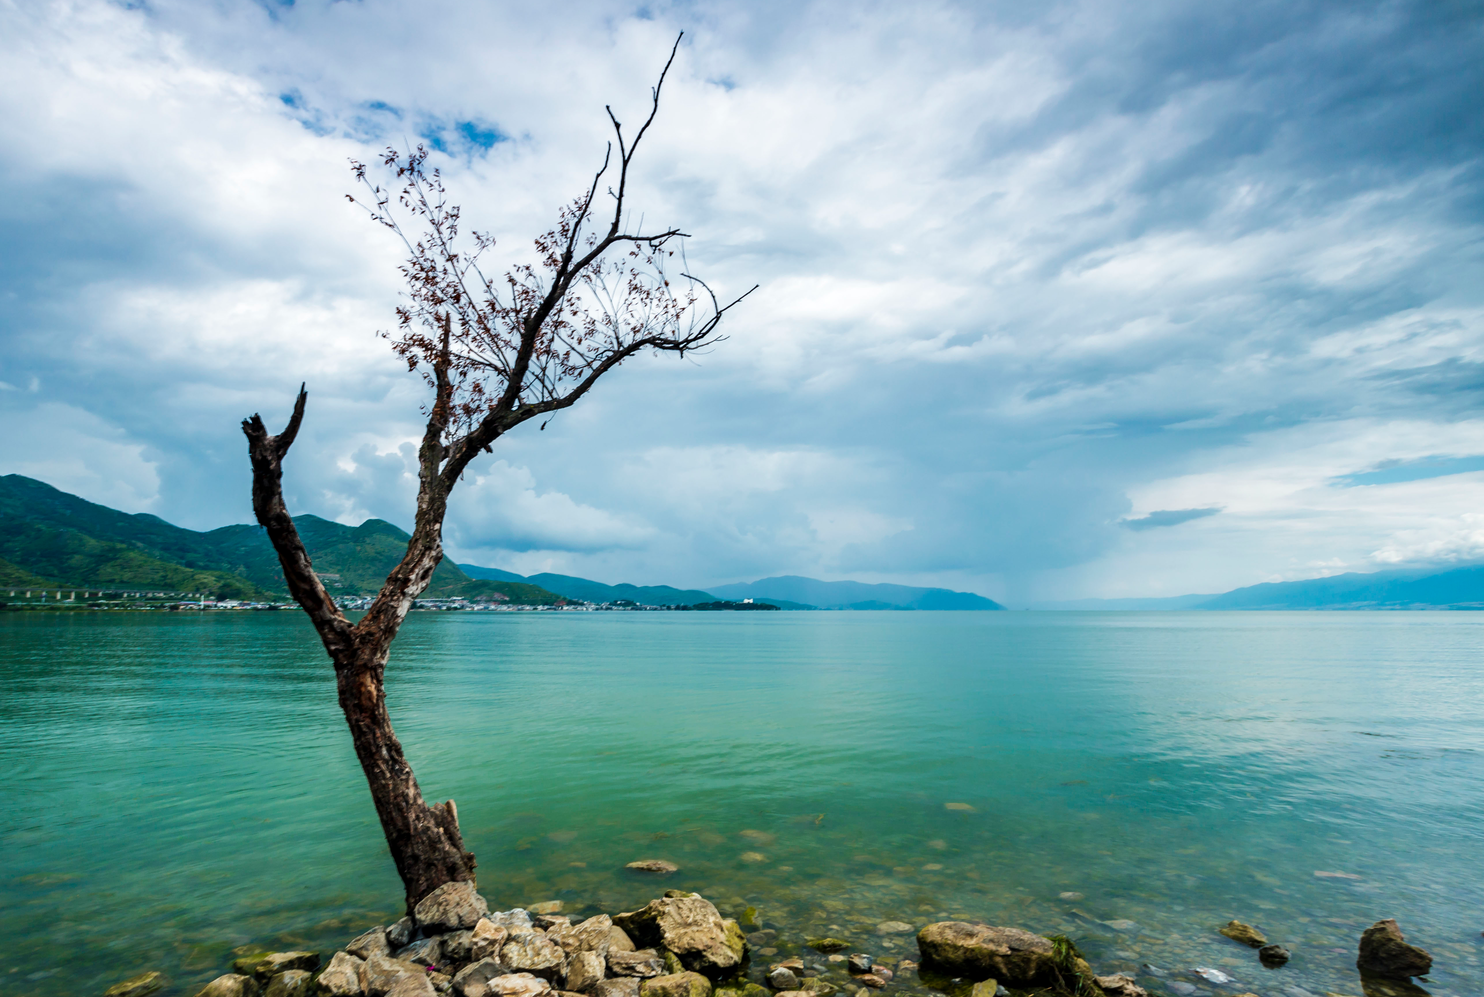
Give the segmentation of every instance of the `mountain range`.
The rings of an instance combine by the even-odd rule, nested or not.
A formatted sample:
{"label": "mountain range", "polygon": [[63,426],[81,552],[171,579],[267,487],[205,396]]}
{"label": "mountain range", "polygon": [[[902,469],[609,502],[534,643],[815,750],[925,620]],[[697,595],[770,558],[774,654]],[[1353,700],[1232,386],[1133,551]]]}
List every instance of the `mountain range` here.
{"label": "mountain range", "polygon": [[[11,589],[87,588],[205,594],[234,599],[283,599],[286,588],[276,555],[263,530],[255,524],[231,525],[203,532],[181,528],[150,514],[128,514],[88,501],[31,478],[13,474],[0,477],[0,587]],[[435,571],[426,596],[500,597],[516,605],[550,605],[566,600],[608,603],[624,600],[641,605],[682,605],[751,599],[789,609],[996,610],[1006,608],[980,595],[944,589],[779,576],[699,590],[659,586],[612,585],[552,572],[529,576],[445,559]],[[1141,599],[1084,600],[1033,604],[1025,608],[1063,610],[1484,609],[1484,564],[1446,569],[1406,569],[1249,586],[1224,593]],[[294,518],[317,570],[335,595],[372,595],[404,553],[409,534],[378,518],[351,527],[306,514]]]}

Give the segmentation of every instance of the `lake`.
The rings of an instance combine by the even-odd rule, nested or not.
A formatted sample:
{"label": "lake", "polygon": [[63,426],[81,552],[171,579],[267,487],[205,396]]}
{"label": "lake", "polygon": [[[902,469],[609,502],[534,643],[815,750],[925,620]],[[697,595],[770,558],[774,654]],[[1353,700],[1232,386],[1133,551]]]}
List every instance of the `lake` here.
{"label": "lake", "polygon": [[[1435,956],[1431,994],[1484,993],[1484,613],[1424,613],[636,612],[632,613],[415,613],[406,623],[387,674],[392,716],[428,799],[455,798],[483,892],[498,909],[559,898],[573,914],[632,909],[669,887],[699,890],[729,915],[754,905],[787,954],[806,934],[833,934],[883,958],[916,953],[912,935],[877,935],[878,922],[964,918],[1071,935],[1100,972],[1133,971],[1152,993],[1362,994],[1353,963],[1361,929],[1386,916]],[[94,995],[129,974],[160,968],[187,997],[223,971],[237,946],[336,948],[364,927],[399,917],[401,892],[337,706],[331,668],[302,613],[0,613],[0,832],[0,994]],[[1288,966],[1273,971],[1215,929],[1236,917],[1293,950]],[[639,858],[668,858],[682,869],[661,882],[621,868]],[[1215,966],[1236,982],[1213,987],[1190,970]]]}

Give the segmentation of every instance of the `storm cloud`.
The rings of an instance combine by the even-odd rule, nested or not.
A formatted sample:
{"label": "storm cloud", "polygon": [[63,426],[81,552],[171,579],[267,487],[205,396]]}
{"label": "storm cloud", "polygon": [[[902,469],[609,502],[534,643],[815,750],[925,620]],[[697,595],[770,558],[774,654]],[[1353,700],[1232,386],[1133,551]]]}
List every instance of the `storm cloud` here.
{"label": "storm cloud", "polygon": [[[516,263],[603,158],[607,103],[626,122],[638,116],[676,32],[687,31],[660,117],[639,158],[636,201],[647,220],[687,230],[687,264],[725,295],[760,283],[709,355],[633,361],[542,431],[532,424],[505,438],[454,494],[447,541],[458,561],[699,588],[780,573],[936,585],[1008,599],[1165,595],[1404,564],[1444,564],[1484,556],[1483,475],[1469,460],[1484,450],[1484,117],[1484,15],[1474,2],[802,3],[518,6],[482,3],[74,2],[0,6],[2,244],[1,471],[28,474],[95,500],[203,529],[251,518],[241,416],[283,421],[300,380],[310,386],[309,418],[286,467],[292,508],[355,523],[371,515],[409,526],[421,388],[374,335],[396,321],[398,246],[347,203],[349,159],[373,160],[381,147],[428,143],[468,219]],[[1457,469],[1428,476],[1377,472],[1424,465]]]}

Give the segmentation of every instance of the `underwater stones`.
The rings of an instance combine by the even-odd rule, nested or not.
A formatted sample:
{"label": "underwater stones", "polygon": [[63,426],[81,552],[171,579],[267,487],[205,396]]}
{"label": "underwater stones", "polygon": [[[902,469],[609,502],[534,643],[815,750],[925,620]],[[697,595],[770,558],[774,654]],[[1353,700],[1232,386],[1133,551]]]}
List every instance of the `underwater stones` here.
{"label": "underwater stones", "polygon": [[105,992],[104,997],[144,997],[162,988],[165,982],[165,978],[163,974],[157,971],[149,971],[132,977],[110,987]]}
{"label": "underwater stones", "polygon": [[1018,928],[978,925],[955,921],[928,924],[918,933],[917,940],[924,963],[953,976],[981,979],[992,977],[1011,986],[1032,984],[1049,976],[1052,970],[1052,943],[1046,938]]}
{"label": "underwater stones", "polygon": [[620,977],[602,980],[593,987],[592,992],[593,997],[638,997],[641,980],[633,977]]}
{"label": "underwater stones", "polygon": [[608,969],[612,975],[642,978],[652,978],[663,974],[663,961],[654,949],[644,949],[628,951],[615,951],[611,946],[607,958]]}
{"label": "underwater stones", "polygon": [[668,875],[679,871],[679,867],[669,861],[658,859],[645,859],[630,862],[625,865],[626,869],[634,871],[650,873],[658,875]]}
{"label": "underwater stones", "polygon": [[767,982],[769,986],[778,991],[791,991],[799,989],[799,978],[792,969],[784,966],[778,966],[770,971],[767,976]]}
{"label": "underwater stones", "polygon": [[290,951],[286,952],[261,952],[234,960],[233,967],[237,973],[254,976],[259,983],[265,984],[279,973],[292,969],[312,972],[320,967],[320,957],[317,952],[303,951]]}
{"label": "underwater stones", "polygon": [[886,986],[887,981],[881,977],[870,973],[855,976],[855,981],[873,989],[880,989]]}
{"label": "underwater stones", "polygon": [[970,997],[995,997],[999,989],[999,985],[997,981],[993,979],[989,979],[974,984],[970,993]]}
{"label": "underwater stones", "polygon": [[811,992],[822,997],[835,993],[838,989],[835,985],[817,976],[810,975],[800,979],[800,988],[806,991]]}
{"label": "underwater stones", "polygon": [[1237,920],[1232,920],[1218,931],[1221,935],[1254,948],[1260,948],[1267,944],[1267,939],[1258,929]]}
{"label": "underwater stones", "polygon": [[566,972],[564,986],[569,991],[582,992],[590,990],[605,977],[606,965],[605,956],[595,951],[579,951],[571,955]]}
{"label": "underwater stones", "polygon": [[640,997],[710,997],[712,989],[711,981],[699,973],[686,971],[681,973],[662,976],[642,981],[640,985]]}
{"label": "underwater stones", "polygon": [[912,960],[904,958],[898,961],[896,968],[897,972],[903,974],[911,972],[916,972],[918,968],[918,964]]}
{"label": "underwater stones", "polygon": [[1280,967],[1289,961],[1291,954],[1287,948],[1279,944],[1269,944],[1261,947],[1258,952],[1261,963],[1270,968]]}
{"label": "underwater stones", "polygon": [[444,883],[423,898],[414,908],[413,915],[418,926],[427,934],[438,934],[459,930],[473,928],[480,918],[489,913],[487,902],[477,891],[474,884],[466,881]]}
{"label": "underwater stones", "polygon": [[1432,957],[1427,951],[1407,943],[1395,919],[1384,919],[1377,922],[1363,932],[1359,945],[1357,966],[1362,972],[1388,979],[1404,980],[1410,977],[1427,975],[1432,965]]}
{"label": "underwater stones", "polygon": [[1232,983],[1234,978],[1221,970],[1210,967],[1196,967],[1191,971],[1195,975],[1208,982],[1220,985]]}
{"label": "underwater stones", "polygon": [[[360,972],[364,960],[345,951],[334,953],[328,966],[318,977],[316,984],[320,992],[328,997],[346,997],[361,993]],[[371,954],[384,956],[386,953],[374,952]]]}
{"label": "underwater stones", "polygon": [[869,973],[873,962],[873,957],[865,953],[853,953],[848,958],[848,970],[852,973]]}
{"label": "underwater stones", "polygon": [[[195,997],[255,997],[259,992],[258,985],[252,977],[241,974],[226,974],[211,980]],[[355,992],[359,993],[359,986]]]}
{"label": "underwater stones", "polygon": [[831,937],[812,938],[805,941],[808,947],[825,954],[836,953],[848,947],[848,943],[842,939]]}
{"label": "underwater stones", "polygon": [[358,936],[344,947],[344,951],[358,958],[363,960],[373,954],[388,955],[392,947],[388,939],[387,930],[382,927],[375,927]]}
{"label": "underwater stones", "polygon": [[551,900],[530,905],[526,910],[533,915],[556,915],[562,912],[564,904],[562,900]]}
{"label": "underwater stones", "polygon": [[913,932],[913,926],[905,922],[891,920],[887,920],[879,923],[876,927],[876,933],[884,935],[908,933]]}
{"label": "underwater stones", "polygon": [[640,910],[616,916],[613,921],[640,944],[662,946],[675,954],[685,969],[701,973],[715,979],[731,974],[744,961],[747,943],[735,920],[724,920],[711,902],[694,894],[688,897],[667,897],[654,900]]}
{"label": "underwater stones", "polygon": [[1058,899],[1071,902],[1077,902],[1085,899],[1085,895],[1079,892],[1073,891],[1066,891],[1058,894]]}
{"label": "underwater stones", "polygon": [[500,950],[499,961],[512,972],[524,972],[553,981],[560,972],[566,956],[562,948],[544,935],[533,932],[511,935]]}

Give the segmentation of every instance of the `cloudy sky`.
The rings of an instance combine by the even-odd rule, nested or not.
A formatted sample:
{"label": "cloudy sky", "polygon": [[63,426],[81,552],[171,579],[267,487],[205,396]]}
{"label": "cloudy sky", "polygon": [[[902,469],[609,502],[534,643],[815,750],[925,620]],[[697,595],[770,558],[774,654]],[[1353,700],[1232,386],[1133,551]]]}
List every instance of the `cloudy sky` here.
{"label": "cloudy sky", "polygon": [[349,162],[389,145],[431,144],[468,221],[498,235],[501,258],[518,263],[603,156],[607,102],[626,123],[638,119],[676,32],[686,32],[657,125],[639,156],[635,207],[651,222],[685,228],[690,266],[724,293],[762,285],[727,321],[728,340],[704,357],[635,360],[542,431],[528,423],[480,461],[454,498],[446,541],[458,561],[619,581],[703,586],[782,573],[950,586],[1013,600],[1210,593],[1256,582],[1484,559],[1484,3],[1238,0],[930,3],[601,3],[0,0],[0,202],[1,472],[27,474],[99,502],[203,529],[251,519],[242,417],[256,410],[280,425],[301,379],[311,391],[306,427],[286,466],[291,507],[353,524],[371,515],[409,526],[421,387],[378,340],[399,298],[398,245],[348,203]]}

